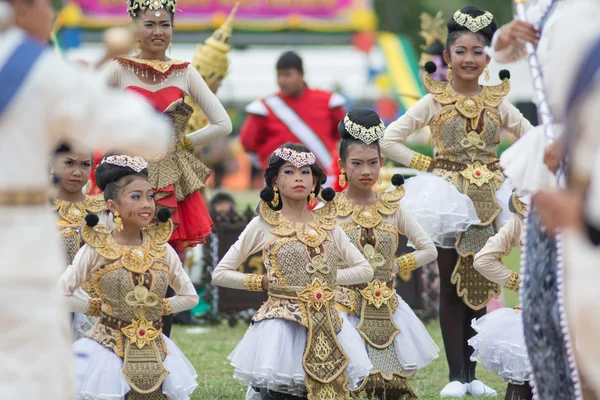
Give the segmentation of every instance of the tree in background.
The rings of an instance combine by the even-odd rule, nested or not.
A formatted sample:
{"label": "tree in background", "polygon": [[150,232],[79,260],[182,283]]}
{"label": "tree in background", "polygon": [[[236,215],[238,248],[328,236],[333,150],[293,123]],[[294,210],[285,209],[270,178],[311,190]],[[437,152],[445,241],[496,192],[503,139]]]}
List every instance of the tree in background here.
{"label": "tree in background", "polygon": [[405,35],[416,45],[420,44],[423,40],[419,37],[420,25],[420,16],[422,12],[427,12],[434,16],[439,10],[442,10],[446,18],[450,18],[455,11],[469,5],[475,6],[491,12],[494,16],[499,26],[513,19],[513,0],[446,0],[442,1],[438,0],[373,0],[375,10],[379,20],[379,30],[392,32]]}

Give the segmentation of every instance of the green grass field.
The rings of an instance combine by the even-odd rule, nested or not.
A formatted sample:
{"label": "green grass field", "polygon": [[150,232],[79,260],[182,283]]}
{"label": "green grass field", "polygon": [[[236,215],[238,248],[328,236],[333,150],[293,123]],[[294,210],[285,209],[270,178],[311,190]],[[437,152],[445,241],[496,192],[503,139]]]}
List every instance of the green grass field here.
{"label": "green grass field", "polygon": [[[242,322],[233,328],[224,323],[216,327],[187,329],[179,326],[174,327],[173,338],[194,365],[198,373],[198,387],[192,396],[193,400],[244,400],[246,388],[232,378],[232,370],[226,358],[244,334],[246,327]],[[421,399],[438,399],[440,391],[447,382],[448,370],[444,353],[440,328],[438,323],[431,323],[427,327],[430,334],[441,349],[440,357],[411,380],[413,388]],[[478,377],[491,387],[497,390],[499,400],[504,397],[506,384],[494,374],[486,371],[478,365]],[[519,259],[518,248],[504,260],[513,270],[518,271]],[[518,304],[518,294],[506,291],[505,296],[506,305],[511,307]]]}

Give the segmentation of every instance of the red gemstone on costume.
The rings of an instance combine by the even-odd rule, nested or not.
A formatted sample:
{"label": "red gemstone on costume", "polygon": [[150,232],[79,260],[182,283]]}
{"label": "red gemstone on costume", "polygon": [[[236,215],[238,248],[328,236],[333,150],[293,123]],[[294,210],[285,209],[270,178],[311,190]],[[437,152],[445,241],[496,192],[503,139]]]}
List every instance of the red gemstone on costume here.
{"label": "red gemstone on costume", "polygon": [[481,176],[481,171],[477,170],[475,173],[476,176]]}
{"label": "red gemstone on costume", "polygon": [[378,291],[374,294],[378,297],[380,297],[381,296],[381,292]]}
{"label": "red gemstone on costume", "polygon": [[140,330],[139,332],[139,336],[143,336],[141,337],[145,336],[145,332],[146,333],[144,330]]}
{"label": "red gemstone on costume", "polygon": [[321,293],[317,293],[316,296],[316,297],[319,301],[322,297],[322,294]]}

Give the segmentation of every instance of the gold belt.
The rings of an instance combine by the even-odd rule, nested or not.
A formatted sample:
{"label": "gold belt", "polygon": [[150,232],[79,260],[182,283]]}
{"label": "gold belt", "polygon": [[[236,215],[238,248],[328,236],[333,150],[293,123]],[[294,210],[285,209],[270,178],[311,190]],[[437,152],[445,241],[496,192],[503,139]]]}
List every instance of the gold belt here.
{"label": "gold belt", "polygon": [[0,206],[24,206],[43,205],[49,203],[49,196],[47,191],[43,189],[33,189],[29,190],[3,191],[0,191]]}
{"label": "gold belt", "polygon": [[[449,171],[455,172],[459,172],[467,169],[475,164],[465,164],[451,161],[447,160],[437,159],[431,162],[428,171],[430,172],[436,169],[443,169]],[[498,162],[500,160],[496,160],[487,164],[483,164],[491,171],[499,170],[501,168]]]}

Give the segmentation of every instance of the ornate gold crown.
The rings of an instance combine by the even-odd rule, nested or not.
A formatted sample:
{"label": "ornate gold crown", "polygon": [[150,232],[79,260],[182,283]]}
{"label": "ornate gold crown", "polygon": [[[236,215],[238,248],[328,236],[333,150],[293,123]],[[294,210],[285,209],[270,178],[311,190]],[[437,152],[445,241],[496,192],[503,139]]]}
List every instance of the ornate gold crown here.
{"label": "ornate gold crown", "polygon": [[299,152],[292,149],[286,148],[279,148],[275,150],[274,154],[282,159],[291,163],[298,168],[305,166],[314,164],[316,161],[315,155],[311,152]]}
{"label": "ornate gold crown", "polygon": [[167,8],[170,12],[174,14],[176,10],[177,0],[126,0],[128,9],[128,13],[131,18],[135,17],[137,11],[144,11],[148,9],[154,10],[157,17],[160,15],[160,9]]}
{"label": "ornate gold crown", "polygon": [[352,136],[368,145],[383,138],[385,131],[385,126],[384,122],[380,119],[380,124],[369,128],[367,128],[359,124],[354,122],[346,115],[344,119],[344,126],[346,130]]}
{"label": "ornate gold crown", "polygon": [[468,29],[472,32],[475,33],[485,28],[490,25],[493,20],[493,15],[487,11],[483,14],[476,17],[472,17],[471,15],[463,13],[459,10],[454,13],[453,18],[458,24]]}
{"label": "ornate gold crown", "polygon": [[133,157],[126,155],[113,155],[106,158],[102,160],[101,164],[105,163],[122,167],[126,167],[131,169],[138,173],[147,168],[148,168],[148,163],[143,158],[139,157]]}
{"label": "ornate gold crown", "polygon": [[206,40],[204,44],[198,44],[196,52],[192,61],[192,66],[198,70],[209,86],[218,79],[222,79],[228,74],[229,63],[227,55],[231,48],[231,39],[233,28],[233,22],[239,3],[236,3],[226,21]]}

